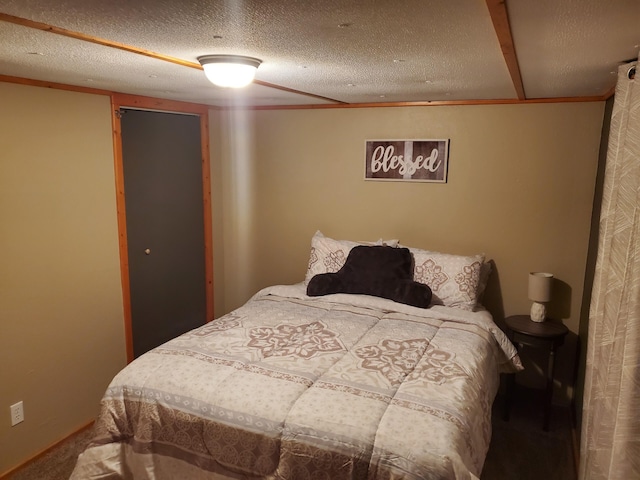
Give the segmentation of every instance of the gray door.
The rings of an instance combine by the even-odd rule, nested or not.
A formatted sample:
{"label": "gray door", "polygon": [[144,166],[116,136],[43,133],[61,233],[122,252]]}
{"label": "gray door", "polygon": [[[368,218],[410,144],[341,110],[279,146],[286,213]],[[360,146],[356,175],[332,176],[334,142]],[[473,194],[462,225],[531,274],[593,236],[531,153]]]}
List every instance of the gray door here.
{"label": "gray door", "polygon": [[121,119],[123,172],[125,194],[133,350],[134,358],[180,334],[206,323],[206,292],[200,121],[199,116],[123,109]]}

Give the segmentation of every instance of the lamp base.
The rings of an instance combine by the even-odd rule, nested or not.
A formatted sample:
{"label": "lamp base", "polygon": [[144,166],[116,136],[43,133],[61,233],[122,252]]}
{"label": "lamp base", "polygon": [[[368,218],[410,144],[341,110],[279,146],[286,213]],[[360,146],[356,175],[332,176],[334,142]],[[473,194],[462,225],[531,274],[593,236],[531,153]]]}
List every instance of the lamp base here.
{"label": "lamp base", "polygon": [[533,302],[530,313],[530,317],[532,321],[537,322],[544,322],[546,318],[546,308],[545,304],[537,302]]}

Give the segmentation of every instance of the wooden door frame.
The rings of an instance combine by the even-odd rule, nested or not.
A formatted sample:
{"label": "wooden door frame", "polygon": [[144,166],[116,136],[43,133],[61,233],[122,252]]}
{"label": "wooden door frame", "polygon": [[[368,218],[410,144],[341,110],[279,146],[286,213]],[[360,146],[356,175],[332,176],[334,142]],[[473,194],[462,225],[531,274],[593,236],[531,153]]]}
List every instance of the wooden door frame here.
{"label": "wooden door frame", "polygon": [[134,359],[132,325],[130,279],[126,222],[126,217],[121,127],[120,116],[119,112],[121,108],[130,108],[153,111],[185,113],[198,115],[200,120],[201,154],[202,169],[204,244],[206,295],[206,322],[213,320],[214,310],[213,285],[213,256],[211,190],[210,171],[209,117],[208,113],[209,107],[203,105],[139,96],[113,93],[111,97],[111,106],[114,156],[117,214],[122,291],[127,363]]}

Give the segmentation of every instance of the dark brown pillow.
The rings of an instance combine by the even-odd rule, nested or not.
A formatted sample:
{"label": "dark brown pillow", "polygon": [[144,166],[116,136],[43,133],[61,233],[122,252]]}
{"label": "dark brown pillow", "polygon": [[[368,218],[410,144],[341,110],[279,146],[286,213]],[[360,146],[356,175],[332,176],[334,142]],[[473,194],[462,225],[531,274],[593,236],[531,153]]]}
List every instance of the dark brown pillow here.
{"label": "dark brown pillow", "polygon": [[427,285],[413,281],[413,258],[408,248],[397,248],[386,246],[357,246],[352,248],[343,267],[336,273],[319,274],[312,277],[307,286],[307,296],[320,296],[329,294],[342,293],[371,295],[422,308],[426,308],[430,305],[432,294],[431,290]]}

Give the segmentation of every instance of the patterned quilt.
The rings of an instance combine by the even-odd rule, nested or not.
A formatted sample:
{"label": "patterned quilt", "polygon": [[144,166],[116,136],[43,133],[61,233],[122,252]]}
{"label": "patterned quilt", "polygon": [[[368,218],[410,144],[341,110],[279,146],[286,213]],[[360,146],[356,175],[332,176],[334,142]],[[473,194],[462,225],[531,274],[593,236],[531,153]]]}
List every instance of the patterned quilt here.
{"label": "patterned quilt", "polygon": [[515,349],[486,311],[470,312],[442,306],[420,309],[369,296],[341,294],[310,298],[305,295],[304,285],[268,287],[235,311],[175,339],[139,357],[115,377],[103,397],[92,443],[79,459],[71,479],[124,478],[147,479],[388,479],[473,479],[479,477],[491,437],[491,405],[497,391],[500,372],[521,369]]}

